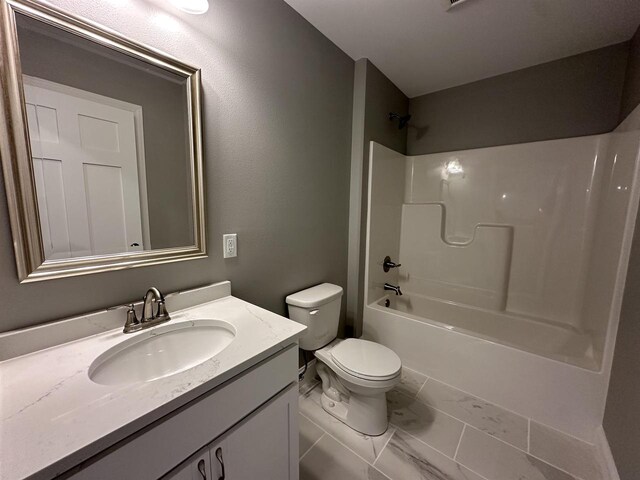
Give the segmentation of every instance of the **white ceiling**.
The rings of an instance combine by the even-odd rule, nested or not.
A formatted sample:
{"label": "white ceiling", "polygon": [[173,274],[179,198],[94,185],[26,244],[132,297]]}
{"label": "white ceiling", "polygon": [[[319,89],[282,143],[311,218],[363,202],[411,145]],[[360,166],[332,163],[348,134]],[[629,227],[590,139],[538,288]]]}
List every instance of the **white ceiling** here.
{"label": "white ceiling", "polygon": [[412,97],[550,61],[630,39],[640,23],[640,0],[471,0],[447,12],[441,7],[441,0],[285,0],[307,20],[355,60],[367,57],[408,96]]}

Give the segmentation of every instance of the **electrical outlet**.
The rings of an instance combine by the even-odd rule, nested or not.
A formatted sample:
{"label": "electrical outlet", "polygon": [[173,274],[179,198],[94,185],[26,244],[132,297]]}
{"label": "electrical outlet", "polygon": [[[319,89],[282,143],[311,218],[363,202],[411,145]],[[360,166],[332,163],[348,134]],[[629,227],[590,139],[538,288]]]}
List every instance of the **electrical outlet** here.
{"label": "electrical outlet", "polygon": [[223,234],[223,257],[228,258],[237,257],[237,234]]}

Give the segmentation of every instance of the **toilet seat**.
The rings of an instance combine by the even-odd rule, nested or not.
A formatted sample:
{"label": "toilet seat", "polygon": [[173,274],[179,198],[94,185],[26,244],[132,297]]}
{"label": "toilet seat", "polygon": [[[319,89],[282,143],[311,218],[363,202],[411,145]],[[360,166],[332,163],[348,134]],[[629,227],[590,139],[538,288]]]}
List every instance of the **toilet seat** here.
{"label": "toilet seat", "polygon": [[396,377],[400,374],[402,364],[400,359],[397,354],[390,349],[380,344],[365,340],[351,338],[340,342],[331,349],[330,353],[335,365],[347,373],[353,376],[364,380],[375,381],[383,381],[392,379]]}

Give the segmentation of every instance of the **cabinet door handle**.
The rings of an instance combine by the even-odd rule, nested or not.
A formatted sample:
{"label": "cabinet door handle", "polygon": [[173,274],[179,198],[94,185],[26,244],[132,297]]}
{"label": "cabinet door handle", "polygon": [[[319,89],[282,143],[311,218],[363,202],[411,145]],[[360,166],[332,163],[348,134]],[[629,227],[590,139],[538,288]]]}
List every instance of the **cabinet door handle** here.
{"label": "cabinet door handle", "polygon": [[218,447],[215,452],[215,455],[217,459],[220,464],[222,473],[218,480],[225,480],[225,470],[222,452],[222,448]]}
{"label": "cabinet door handle", "polygon": [[204,459],[202,459],[198,462],[197,467],[199,472],[202,476],[203,480],[205,480],[207,479],[206,474],[206,470],[205,463]]}

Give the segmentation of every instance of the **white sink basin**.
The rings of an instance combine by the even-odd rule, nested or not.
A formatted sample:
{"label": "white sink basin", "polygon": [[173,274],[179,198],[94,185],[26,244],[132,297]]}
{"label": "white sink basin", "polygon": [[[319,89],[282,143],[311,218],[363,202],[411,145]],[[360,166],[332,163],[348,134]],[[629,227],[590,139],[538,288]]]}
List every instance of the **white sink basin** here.
{"label": "white sink basin", "polygon": [[232,342],[236,335],[235,328],[225,321],[202,319],[160,326],[141,333],[112,347],[94,360],[89,369],[89,378],[96,383],[106,385],[130,384],[151,381],[179,373],[203,363],[222,351]]}

